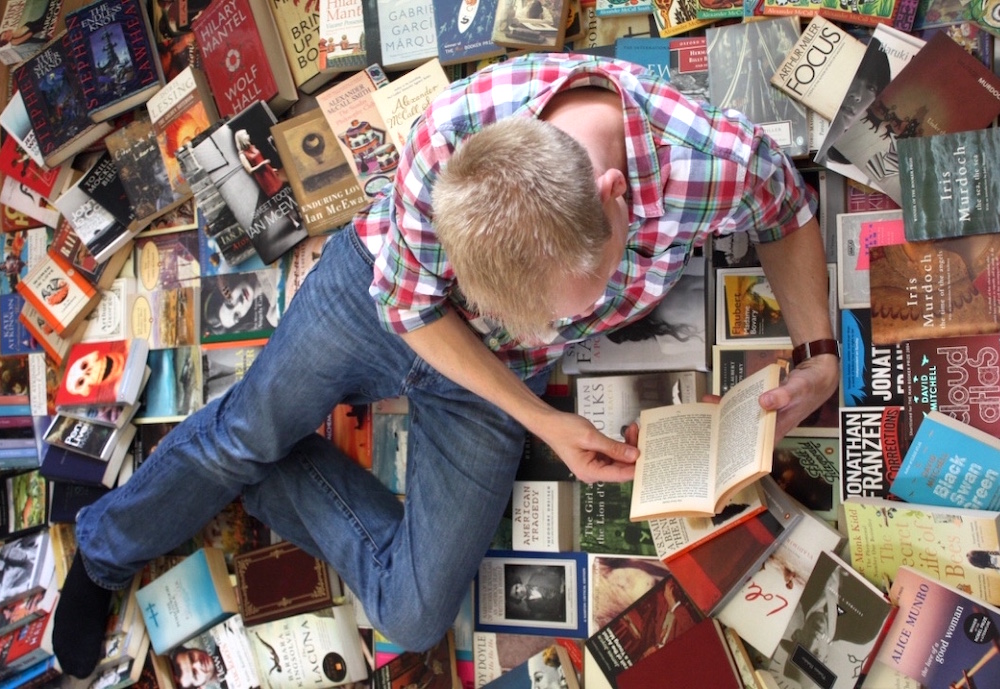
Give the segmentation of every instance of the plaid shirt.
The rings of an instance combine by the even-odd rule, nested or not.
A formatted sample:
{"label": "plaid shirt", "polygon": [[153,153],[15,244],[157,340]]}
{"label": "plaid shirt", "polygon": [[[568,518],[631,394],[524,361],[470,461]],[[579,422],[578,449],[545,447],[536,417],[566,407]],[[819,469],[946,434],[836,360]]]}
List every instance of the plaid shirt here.
{"label": "plaid shirt", "polygon": [[[499,63],[453,83],[414,124],[389,191],[353,220],[357,233],[376,258],[371,292],[386,327],[401,334],[435,321],[448,307],[457,308],[484,341],[514,372],[527,377],[558,357],[568,345],[631,322],[652,310],[679,277],[693,249],[713,234],[751,232],[756,241],[774,241],[811,219],[817,205],[790,161],[769,137],[738,113],[687,100],[666,83],[648,76],[638,65],[589,56],[532,54]],[[593,314],[577,321],[555,323],[547,345],[528,347],[512,339],[502,328],[457,303],[453,270],[434,233],[430,196],[435,177],[464,139],[490,123],[509,116],[537,117],[555,93],[582,85],[602,87],[620,92],[624,114],[630,207],[630,225],[625,255]]]}

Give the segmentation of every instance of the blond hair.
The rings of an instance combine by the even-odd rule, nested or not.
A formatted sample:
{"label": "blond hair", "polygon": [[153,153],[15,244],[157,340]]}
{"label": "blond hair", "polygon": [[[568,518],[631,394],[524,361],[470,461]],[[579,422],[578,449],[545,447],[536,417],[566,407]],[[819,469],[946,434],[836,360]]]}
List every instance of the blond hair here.
{"label": "blond hair", "polygon": [[500,322],[513,337],[530,340],[546,334],[554,317],[552,300],[562,279],[592,275],[599,266],[603,248],[611,236],[610,224],[604,214],[589,154],[575,139],[551,124],[529,117],[511,117],[488,126],[468,138],[448,161],[432,191],[435,230],[455,273],[462,294],[473,309]]}

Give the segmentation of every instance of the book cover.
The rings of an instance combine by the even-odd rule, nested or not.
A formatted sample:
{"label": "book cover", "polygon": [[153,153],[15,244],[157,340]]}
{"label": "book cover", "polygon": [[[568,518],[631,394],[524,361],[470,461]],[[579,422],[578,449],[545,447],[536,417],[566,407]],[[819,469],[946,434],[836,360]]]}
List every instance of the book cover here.
{"label": "book cover", "polygon": [[330,81],[334,75],[333,71],[320,71],[320,5],[319,1],[297,0],[269,0],[269,6],[295,86],[301,93],[312,94]]}
{"label": "book cover", "polygon": [[808,154],[808,120],[805,106],[773,88],[768,80],[777,69],[781,60],[790,52],[800,35],[799,21],[797,17],[771,17],[751,22],[721,26],[711,26],[706,29],[709,75],[710,101],[718,107],[736,107],[761,126],[791,157]]}
{"label": "book cover", "polygon": [[70,165],[62,165],[50,168],[38,165],[13,136],[6,136],[0,146],[0,170],[4,175],[12,178],[49,200],[56,198],[70,180],[72,172]]}
{"label": "book cover", "polygon": [[437,57],[437,36],[435,24],[433,0],[377,0],[377,18],[380,36],[381,57],[380,63],[384,69],[391,71],[404,71],[412,69],[426,61]]}
{"label": "book cover", "polygon": [[161,654],[212,627],[238,611],[235,590],[229,580],[224,554],[219,548],[201,548],[149,583],[139,588],[136,597],[155,652]]}
{"label": "book cover", "polygon": [[142,0],[93,0],[83,7],[69,11],[65,20],[87,113],[96,122],[104,121],[142,104],[166,83],[158,57],[146,7]]}
{"label": "book cover", "polygon": [[499,56],[505,54],[505,49],[492,41],[492,31],[498,0],[432,0],[437,36],[438,59],[442,65],[460,64]]}
{"label": "book cover", "polygon": [[902,213],[898,210],[837,213],[836,217],[838,282],[839,304],[841,309],[868,308],[871,302],[869,274],[870,259],[869,252],[871,246],[897,244],[905,241]]}
{"label": "book cover", "polygon": [[41,530],[18,537],[6,540],[0,548],[0,604],[6,604],[39,593],[44,593],[54,573],[54,558],[47,530]]}
{"label": "book cover", "polygon": [[617,680],[617,689],[640,689],[656,686],[669,676],[671,683],[677,682],[679,686],[703,686],[715,689],[738,689],[743,686],[738,669],[724,637],[722,626],[717,620],[704,619],[672,643],[666,645],[621,673]]}
{"label": "book cover", "polygon": [[609,683],[616,687],[616,680],[623,672],[660,648],[673,642],[703,619],[703,615],[688,597],[675,579],[669,573],[588,639],[584,644]]}
{"label": "book cover", "polygon": [[982,553],[1000,550],[1000,512],[959,507],[955,505],[934,505],[858,497],[847,500],[843,505],[844,530],[848,537],[848,551],[852,567],[874,584],[887,592],[900,566],[906,564],[934,579],[956,587],[992,604],[1000,600],[1000,571],[986,566]]}
{"label": "book cover", "polygon": [[48,518],[50,522],[75,523],[77,514],[82,508],[91,504],[108,492],[107,487],[74,483],[60,480],[58,481],[49,481],[50,490],[49,513]]}
{"label": "book cover", "polygon": [[[53,444],[47,444],[38,470],[50,481],[60,481],[98,487],[110,488],[116,485],[119,474],[128,452],[128,444],[118,444],[110,458],[105,461],[88,456],[76,451]],[[130,424],[124,427],[122,431],[134,436],[135,427]]]}
{"label": "book cover", "polygon": [[336,73],[362,70],[370,63],[366,53],[365,26],[361,0],[320,0],[317,51],[318,69],[322,72]]}
{"label": "book cover", "polygon": [[184,201],[189,195],[178,193],[171,184],[159,146],[148,115],[141,113],[136,115],[134,120],[110,133],[105,139],[105,145],[119,173],[119,178],[135,216],[135,222],[138,227],[145,228],[156,218],[166,213]]}
{"label": "book cover", "polygon": [[486,683],[475,685],[487,689],[521,689],[525,687],[558,687],[566,689],[579,689],[579,684],[574,666],[571,660],[570,652],[564,645],[554,644],[534,654],[520,664],[504,672],[501,676]]}
{"label": "book cover", "polygon": [[109,426],[56,413],[44,435],[45,442],[102,461],[108,461],[117,448],[130,442],[135,429],[129,425],[119,429]]}
{"label": "book cover", "polygon": [[321,689],[365,680],[369,674],[358,629],[353,604],[346,603],[321,610],[280,618],[254,627],[248,630],[256,663],[261,689],[293,689],[305,685]]}
{"label": "book cover", "polygon": [[44,662],[53,657],[51,634],[53,619],[51,611],[39,618],[19,629],[0,637],[0,680],[8,680],[23,671],[39,663]]}
{"label": "book cover", "polygon": [[1000,622],[1000,610],[957,588],[935,580],[909,566],[902,566],[890,591],[890,599],[899,609],[875,657],[876,665],[883,665],[917,682],[926,689],[948,689],[952,687],[991,687],[1000,682],[1000,669],[997,627]]}
{"label": "book cover", "polygon": [[36,55],[22,63],[14,72],[15,85],[22,96],[44,163],[50,167],[60,165],[112,130],[110,123],[95,123],[89,116],[85,107],[86,102],[73,59],[71,41],[64,30]]}
{"label": "book cover", "polygon": [[587,590],[587,555],[579,552],[549,553],[536,553],[529,551],[490,550],[482,561],[475,579],[475,627],[477,631],[545,634],[575,638],[587,638],[586,594]]}
{"label": "book cover", "polygon": [[[8,210],[4,213],[11,217],[10,229],[34,228],[42,226],[54,226],[58,221],[59,215],[57,210],[43,196],[13,177],[4,177],[0,189],[0,203]],[[12,216],[17,212],[23,216],[18,219]]]}
{"label": "book cover", "polygon": [[923,418],[890,487],[892,494],[904,501],[939,506],[955,506],[972,509],[1000,511],[1000,441],[996,437],[959,421],[941,411],[930,411]]}
{"label": "book cover", "polygon": [[802,519],[790,528],[780,544],[743,586],[718,612],[717,619],[738,634],[740,638],[766,657],[771,657],[775,652],[803,594],[805,585],[824,550],[836,552],[846,539],[826,521],[820,518],[802,505],[795,505],[802,513]]}
{"label": "book cover", "polygon": [[574,537],[573,506],[574,502],[574,484],[567,481],[531,481],[515,480],[511,499],[512,545],[513,550],[527,550],[547,552],[556,552],[572,550]]}
{"label": "book cover", "polygon": [[997,390],[995,372],[1000,353],[1000,335],[972,335],[958,337],[931,338],[924,340],[909,340],[902,343],[905,400],[904,405],[905,430],[910,438],[914,436],[926,415],[934,409],[993,436],[1000,436],[1000,390]]}
{"label": "book cover", "polygon": [[517,48],[529,50],[560,50],[564,44],[566,26],[565,19],[569,3],[565,0],[559,0],[548,5],[539,1],[525,2],[521,0],[498,0],[496,7],[495,18],[491,38],[493,42],[507,48]]}
{"label": "book cover", "polygon": [[682,94],[692,100],[707,101],[709,96],[707,46],[705,36],[690,36],[669,38],[624,36],[615,40],[614,57],[644,66],[650,74],[668,82]]}
{"label": "book cover", "polygon": [[173,188],[178,194],[190,194],[190,189],[181,172],[176,153],[183,145],[208,128],[219,119],[218,111],[203,70],[188,66],[147,101],[146,106],[166,170]]}
{"label": "book cover", "polygon": [[18,282],[16,289],[44,320],[59,336],[65,336],[81,323],[100,298],[99,292],[79,271],[64,264],[63,261],[51,255],[47,255]]}
{"label": "book cover", "polygon": [[582,552],[621,555],[634,555],[651,556],[656,555],[656,546],[649,523],[645,521],[634,522],[628,517],[634,486],[631,482],[606,483],[585,483],[580,485],[578,502],[579,516],[578,534],[579,548]]}
{"label": "book cover", "polygon": [[[7,134],[14,139],[18,145],[38,167],[45,167],[45,163],[38,145],[36,136],[32,128],[23,97],[19,91],[14,91],[0,113],[0,125]],[[8,3],[8,7],[12,6]]]}
{"label": "book cover", "polygon": [[285,177],[282,162],[272,142],[271,129],[277,122],[275,115],[264,101],[256,101],[236,115],[225,120],[193,142],[193,153],[199,165],[208,172],[208,177],[240,225],[249,237],[254,249],[265,264],[273,263],[308,235],[292,190]]}
{"label": "book cover", "polygon": [[660,37],[670,37],[689,32],[712,24],[714,20],[697,18],[698,0],[653,0],[654,10],[652,14],[657,32]]}
{"label": "book cover", "polygon": [[269,60],[269,48],[271,54],[283,54],[280,40],[266,0],[214,0],[191,23],[204,70],[221,117],[234,116],[258,101],[267,102],[275,113],[283,113],[296,99],[294,83],[286,60]]}
{"label": "book cover", "polygon": [[850,34],[846,30],[817,14],[803,29],[800,37],[770,79],[771,83],[794,99],[812,109],[827,120],[833,119],[847,91],[852,75],[856,72],[865,51],[865,44]]}
{"label": "book cover", "polygon": [[118,404],[131,405],[137,403],[148,355],[148,343],[141,339],[94,342],[75,343],[70,349],[61,383],[56,393],[56,408]]}
{"label": "book cover", "polygon": [[282,120],[271,128],[274,142],[305,225],[310,235],[322,235],[343,226],[368,202],[323,113],[318,107],[300,115]]}
{"label": "book cover", "polygon": [[[568,660],[560,659],[560,664],[567,670],[572,667],[575,673],[583,672],[583,640],[532,634],[517,634],[474,631],[472,635],[472,646],[475,663],[473,679],[475,686],[480,687],[500,678],[550,647],[559,646],[565,650]],[[517,686],[528,686],[523,681],[519,681]],[[567,675],[567,681],[573,681]]]}
{"label": "book cover", "polygon": [[300,613],[313,611],[332,606],[340,592],[337,578],[326,563],[288,542],[281,542],[276,544],[237,554],[233,559],[240,613],[245,624],[251,626]]}
{"label": "book cover", "polygon": [[651,0],[637,0],[634,2],[631,0],[594,0],[595,11],[595,15],[599,17],[605,17],[639,13],[644,14],[652,12],[652,5]]}
{"label": "book cover", "polygon": [[277,281],[280,275],[278,268],[266,268],[242,273],[232,273],[201,278],[201,340],[203,344],[228,341],[268,338],[280,319]]}
{"label": "book cover", "polygon": [[166,289],[198,286],[201,274],[197,233],[185,230],[152,235],[144,233],[137,237],[134,247],[134,266],[139,290],[149,292]]}
{"label": "book cover", "polygon": [[1000,78],[945,34],[937,34],[921,49],[875,98],[860,118],[837,139],[836,147],[847,159],[871,178],[878,187],[897,203],[901,203],[901,188],[897,142],[902,139],[978,129],[988,126],[1000,113]]}
{"label": "book cover", "polygon": [[893,24],[897,7],[897,0],[857,0],[845,4],[837,0],[822,0],[819,7],[819,13],[826,18],[842,23],[863,26],[875,26],[881,24]]}
{"label": "book cover", "polygon": [[903,426],[902,407],[893,405],[843,407],[840,411],[840,457],[839,461],[840,479],[840,498],[842,502],[853,496],[888,498],[890,485],[902,463],[908,444]]}
{"label": "book cover", "polygon": [[255,689],[261,686],[250,641],[250,632],[239,614],[235,614],[169,651],[167,655],[172,672],[172,678],[178,687],[197,686],[215,689]]}
{"label": "book cover", "polygon": [[0,294],[0,355],[9,355],[26,354],[37,351],[43,351],[41,346],[19,318],[25,302],[23,297],[16,292],[8,294]]}
{"label": "book cover", "polygon": [[431,648],[424,652],[402,651],[386,662],[380,664],[372,674],[371,683],[372,689],[392,689],[399,686],[457,687],[462,685],[457,673],[457,651],[454,630],[449,630],[444,637]]}
{"label": "book cover", "polygon": [[0,48],[0,63],[10,66],[14,66],[32,57],[42,50],[47,42],[53,38],[61,27],[64,7],[63,0],[16,0],[5,4],[0,22],[0,32],[9,33],[9,37]]}
{"label": "book cover", "polygon": [[47,525],[48,517],[48,487],[46,479],[37,469],[26,470],[8,475],[0,485],[0,533],[7,539],[25,534]]}
{"label": "book cover", "polygon": [[819,428],[797,427],[776,442],[772,462],[771,476],[786,493],[809,509],[814,515],[831,523],[835,523],[840,502],[839,465],[841,439],[838,428]]}
{"label": "book cover", "polygon": [[1000,200],[1000,178],[997,167],[1000,151],[1000,136],[993,127],[962,132],[901,139],[898,143],[901,195],[900,199],[906,239],[919,240],[996,232],[997,205]]}
{"label": "book cover", "polygon": [[385,126],[371,96],[374,91],[388,84],[388,78],[378,65],[372,65],[340,81],[317,95],[317,101],[353,173],[366,196],[371,199],[393,180],[399,160],[399,152],[392,140],[388,137]]}
{"label": "book cover", "polygon": [[388,138],[401,151],[406,145],[407,137],[415,120],[424,113],[432,100],[450,86],[450,80],[443,70],[437,58],[433,57],[394,80],[384,87],[371,92],[371,98],[385,125]]}
{"label": "book cover", "polygon": [[829,551],[823,551],[806,582],[793,615],[773,657],[769,671],[780,679],[781,686],[791,689],[807,689],[818,685],[835,689],[853,689],[863,672],[866,659],[876,648],[884,625],[893,613],[892,606],[880,591],[852,569],[850,565]]}
{"label": "book cover", "polygon": [[1000,300],[993,296],[993,288],[1000,283],[1000,235],[976,235],[875,246],[869,249],[870,299],[873,343],[881,345],[893,344],[911,339],[992,333],[1000,331]]}
{"label": "book cover", "polygon": [[217,343],[204,345],[200,348],[201,364],[200,376],[201,382],[199,406],[210,402],[221,395],[243,377],[264,346],[266,339]]}

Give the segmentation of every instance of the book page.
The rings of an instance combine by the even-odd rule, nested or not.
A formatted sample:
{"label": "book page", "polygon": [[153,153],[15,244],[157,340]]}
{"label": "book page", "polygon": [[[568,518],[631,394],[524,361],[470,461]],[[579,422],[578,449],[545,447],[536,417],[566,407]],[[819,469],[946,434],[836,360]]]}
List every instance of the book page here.
{"label": "book page", "polygon": [[640,447],[643,453],[641,465],[637,469],[633,495],[633,519],[639,505],[658,512],[670,507],[690,507],[697,511],[709,511],[714,501],[714,489],[711,435],[717,405],[709,403],[668,406],[642,412]]}
{"label": "book page", "polygon": [[759,396],[764,392],[777,386],[780,373],[779,366],[772,364],[745,379],[731,389],[721,400],[719,412],[719,432],[716,474],[716,490],[721,495],[727,492],[745,478],[769,470],[773,445],[776,413],[763,410],[758,401]]}

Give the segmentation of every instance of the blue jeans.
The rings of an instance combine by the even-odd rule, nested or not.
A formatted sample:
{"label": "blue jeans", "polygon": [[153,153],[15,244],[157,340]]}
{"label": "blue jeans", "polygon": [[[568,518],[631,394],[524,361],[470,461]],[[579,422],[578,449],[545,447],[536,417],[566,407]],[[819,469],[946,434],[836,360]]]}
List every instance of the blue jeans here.
{"label": "blue jeans", "polygon": [[[442,376],[379,323],[369,290],[373,259],[350,227],[330,237],[319,263],[306,280],[261,354],[240,383],[187,419],[165,438],[129,481],[79,513],[76,535],[89,577],[106,588],[122,588],[145,563],[185,542],[241,493],[248,510],[284,538],[330,563],[361,601],[372,624],[405,649],[424,650],[439,640],[451,625],[507,504],[523,445],[524,429],[504,412]],[[366,403],[404,394],[411,404],[405,506],[372,475],[314,432],[337,403]],[[547,372],[527,381],[535,392],[544,390]]]}

